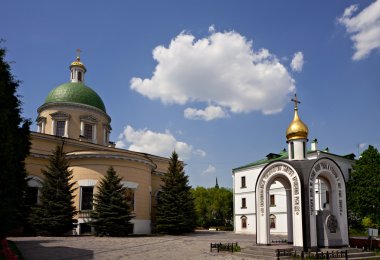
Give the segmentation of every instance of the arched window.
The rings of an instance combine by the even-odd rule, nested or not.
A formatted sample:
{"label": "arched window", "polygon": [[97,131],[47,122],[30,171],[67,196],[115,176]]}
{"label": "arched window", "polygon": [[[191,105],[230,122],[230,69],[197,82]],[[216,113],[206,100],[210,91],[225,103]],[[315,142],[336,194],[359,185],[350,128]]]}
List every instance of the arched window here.
{"label": "arched window", "polygon": [[270,217],[270,228],[272,229],[276,228],[276,216],[273,214],[271,214]]}
{"label": "arched window", "polygon": [[39,203],[39,200],[40,190],[42,187],[42,179],[36,176],[30,176],[28,181],[28,185],[25,196],[26,201],[27,205],[35,205]]}
{"label": "arched window", "polygon": [[241,227],[242,229],[246,229],[247,227],[247,218],[244,214],[241,218]]}

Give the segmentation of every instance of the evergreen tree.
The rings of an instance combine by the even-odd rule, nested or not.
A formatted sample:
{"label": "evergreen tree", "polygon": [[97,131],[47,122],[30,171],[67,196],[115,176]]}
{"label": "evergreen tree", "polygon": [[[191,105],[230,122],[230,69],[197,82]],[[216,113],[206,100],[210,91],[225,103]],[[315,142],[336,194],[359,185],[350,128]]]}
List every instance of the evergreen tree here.
{"label": "evergreen tree", "polygon": [[121,183],[122,178],[118,176],[113,167],[109,167],[107,174],[100,182],[99,188],[94,199],[94,209],[90,216],[92,220],[91,224],[95,229],[95,235],[124,236],[133,232],[131,222],[132,216],[131,209],[126,197],[127,188],[124,188]]}
{"label": "evergreen tree", "polygon": [[380,154],[377,149],[370,145],[367,150],[362,153],[361,157],[357,160],[350,178],[348,182],[347,196],[347,200],[349,212],[349,216],[354,216],[350,218],[351,222],[350,225],[355,225],[352,222],[363,220],[366,218],[364,222],[373,223],[371,227],[380,227]]}
{"label": "evergreen tree", "polygon": [[71,182],[73,172],[68,170],[69,164],[63,151],[63,142],[61,147],[58,144],[52,155],[50,156],[49,163],[46,170],[42,170],[44,177],[44,181],[41,189],[40,204],[32,208],[31,219],[31,223],[33,227],[39,235],[63,235],[68,232],[73,230],[75,226],[74,216],[76,213],[73,200],[74,182]]}
{"label": "evergreen tree", "polygon": [[194,201],[191,191],[191,187],[188,183],[188,176],[185,175],[182,162],[178,160],[178,153],[173,152],[169,163],[168,172],[163,176],[162,180],[164,183],[162,190],[158,198],[156,221],[156,229],[158,233],[178,234],[195,231],[196,221]]}
{"label": "evergreen tree", "polygon": [[19,83],[11,74],[11,69],[9,64],[4,60],[5,56],[5,50],[0,47],[0,141],[0,238],[4,238],[9,231],[22,224],[25,210],[24,205],[24,196],[26,191],[27,185],[25,166],[24,160],[29,153],[30,145],[29,137],[30,133],[29,129],[30,121],[24,119],[20,116],[21,112],[21,103],[16,93]]}

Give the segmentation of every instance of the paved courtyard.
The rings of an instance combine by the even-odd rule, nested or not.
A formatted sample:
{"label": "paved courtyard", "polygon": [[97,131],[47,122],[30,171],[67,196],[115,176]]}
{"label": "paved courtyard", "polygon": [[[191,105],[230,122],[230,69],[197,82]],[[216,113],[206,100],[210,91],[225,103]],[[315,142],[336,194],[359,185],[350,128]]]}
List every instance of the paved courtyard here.
{"label": "paved courtyard", "polygon": [[23,254],[26,260],[61,259],[134,259],[142,260],[147,259],[245,259],[227,252],[217,253],[215,249],[210,253],[210,242],[237,242],[242,247],[246,247],[255,243],[255,235],[250,235],[234,234],[233,232],[211,231],[198,231],[193,234],[178,236],[127,237],[125,238],[83,236],[63,237],[14,237],[8,239],[15,242]]}

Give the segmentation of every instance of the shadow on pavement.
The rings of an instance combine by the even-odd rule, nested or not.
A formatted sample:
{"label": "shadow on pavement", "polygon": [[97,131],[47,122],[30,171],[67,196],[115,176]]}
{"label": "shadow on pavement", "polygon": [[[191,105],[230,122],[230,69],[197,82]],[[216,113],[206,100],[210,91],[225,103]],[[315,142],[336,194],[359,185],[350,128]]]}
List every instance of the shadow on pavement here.
{"label": "shadow on pavement", "polygon": [[226,233],[226,231],[217,231],[201,230],[197,230],[193,233],[190,233],[185,235],[192,236],[218,236],[224,233]]}
{"label": "shadow on pavement", "polygon": [[93,251],[89,250],[82,249],[69,247],[59,246],[45,246],[41,244],[46,243],[50,243],[55,241],[47,240],[41,240],[37,241],[14,241],[14,242],[22,253],[26,260],[41,260],[50,259],[48,260],[55,259],[59,260],[68,259],[80,259],[82,260],[93,259],[94,257]]}

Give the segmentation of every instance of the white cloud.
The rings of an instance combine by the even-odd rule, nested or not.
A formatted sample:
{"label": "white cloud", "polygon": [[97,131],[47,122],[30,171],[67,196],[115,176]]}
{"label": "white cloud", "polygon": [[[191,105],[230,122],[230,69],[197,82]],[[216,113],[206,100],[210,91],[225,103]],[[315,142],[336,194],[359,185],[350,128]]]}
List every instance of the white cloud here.
{"label": "white cloud", "polygon": [[377,0],[364,9],[354,17],[354,13],[358,10],[358,5],[352,5],[346,8],[342,16],[338,18],[338,22],[345,26],[347,32],[351,35],[351,39],[354,44],[355,53],[353,55],[352,60],[360,60],[365,58],[373,51],[380,48],[380,0]]}
{"label": "white cloud", "polygon": [[192,108],[188,108],[184,110],[184,117],[189,119],[198,120],[210,121],[216,119],[228,117],[228,113],[225,112],[222,107],[218,106],[209,106],[204,110],[199,110]]}
{"label": "white cloud", "polygon": [[129,145],[127,149],[129,150],[157,155],[165,157],[169,157],[174,150],[178,153],[179,157],[183,160],[187,160],[194,154],[204,157],[207,153],[199,149],[195,150],[191,145],[184,142],[178,141],[168,130],[164,133],[153,132],[153,131],[146,129],[140,129],[136,130],[132,127],[128,125],[124,130],[122,134],[120,134],[116,143],[116,147],[120,148],[124,148]]}
{"label": "white cloud", "polygon": [[[285,66],[281,64],[277,58],[266,49],[262,49],[257,51],[253,50],[252,43],[243,36],[236,32],[217,32],[210,30],[210,36],[196,40],[193,35],[182,32],[172,40],[168,47],[158,45],[153,51],[153,58],[158,62],[152,77],[143,79],[136,77],[131,78],[131,89],[151,99],[157,99],[166,104],[185,104],[193,102],[205,103],[207,107],[211,104],[217,107],[221,107],[223,111],[235,113],[245,113],[253,111],[260,111],[266,114],[279,113],[289,101],[289,95],[295,91],[295,81],[289,74]],[[190,110],[190,114],[195,115],[202,112]],[[203,114],[207,114],[205,107]]]}
{"label": "white cloud", "polygon": [[302,52],[299,52],[295,53],[291,62],[291,67],[293,71],[300,72],[302,71],[304,62],[304,57]]}
{"label": "white cloud", "polygon": [[209,25],[208,31],[211,33],[215,32],[215,27],[216,26],[212,25],[210,27]]}
{"label": "white cloud", "polygon": [[200,149],[196,149],[194,152],[194,154],[198,155],[202,157],[205,157],[207,155],[206,152]]}
{"label": "white cloud", "polygon": [[212,165],[209,165],[207,169],[202,172],[202,175],[212,174],[216,172],[216,168]]}

